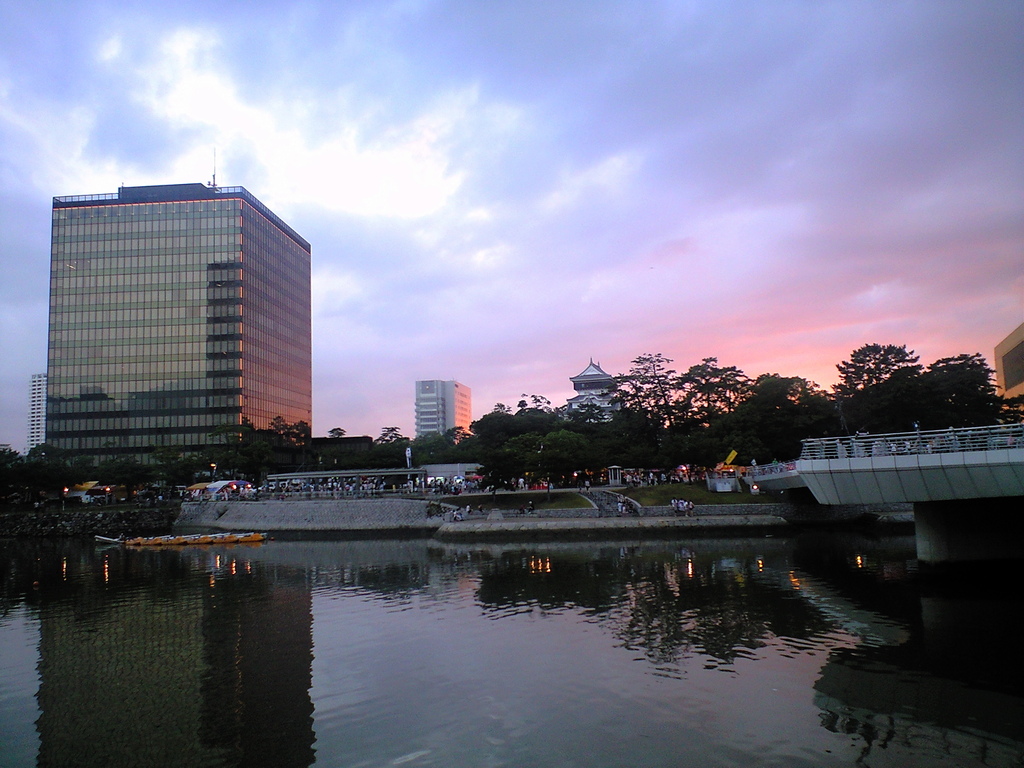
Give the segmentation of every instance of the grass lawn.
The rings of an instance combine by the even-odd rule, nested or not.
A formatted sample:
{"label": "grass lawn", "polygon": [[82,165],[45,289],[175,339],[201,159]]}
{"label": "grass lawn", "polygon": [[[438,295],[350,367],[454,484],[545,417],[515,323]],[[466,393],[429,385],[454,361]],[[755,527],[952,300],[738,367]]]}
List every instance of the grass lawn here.
{"label": "grass lawn", "polygon": [[629,489],[623,492],[624,495],[635,500],[643,506],[668,506],[672,498],[682,498],[697,504],[717,504],[774,503],[779,500],[767,494],[755,495],[744,492],[717,493],[708,491],[703,484],[667,484]]}
{"label": "grass lawn", "polygon": [[475,510],[480,505],[485,511],[496,510],[516,510],[528,505],[532,501],[536,510],[551,509],[586,508],[591,506],[589,501],[574,491],[556,490],[551,492],[551,500],[547,501],[547,491],[539,491],[508,493],[497,493],[493,499],[490,493],[468,494],[443,497],[441,502],[463,507],[468,504]]}

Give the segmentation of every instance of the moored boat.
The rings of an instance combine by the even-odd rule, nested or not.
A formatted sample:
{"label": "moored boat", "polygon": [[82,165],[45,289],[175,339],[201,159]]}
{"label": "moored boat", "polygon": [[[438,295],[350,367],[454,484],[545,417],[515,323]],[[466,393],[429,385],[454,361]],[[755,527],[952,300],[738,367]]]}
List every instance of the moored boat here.
{"label": "moored boat", "polygon": [[225,533],[174,535],[129,538],[123,541],[126,546],[179,546],[248,543],[261,543],[267,539],[267,534],[258,532],[245,532],[243,533]]}

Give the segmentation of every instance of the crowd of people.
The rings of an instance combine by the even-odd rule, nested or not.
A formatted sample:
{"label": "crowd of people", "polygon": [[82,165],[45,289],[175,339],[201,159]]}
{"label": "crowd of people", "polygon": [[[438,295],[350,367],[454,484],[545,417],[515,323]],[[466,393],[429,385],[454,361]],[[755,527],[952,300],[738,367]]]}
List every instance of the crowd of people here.
{"label": "crowd of people", "polygon": [[671,501],[671,507],[676,515],[694,516],[694,511],[695,507],[692,501],[684,499],[679,499],[673,498]]}

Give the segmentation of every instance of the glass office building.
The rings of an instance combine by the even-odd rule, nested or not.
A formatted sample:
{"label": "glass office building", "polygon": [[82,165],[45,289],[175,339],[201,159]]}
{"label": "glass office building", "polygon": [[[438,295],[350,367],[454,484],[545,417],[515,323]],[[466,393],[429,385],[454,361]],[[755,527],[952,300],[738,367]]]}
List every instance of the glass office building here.
{"label": "glass office building", "polygon": [[115,194],[53,198],[48,352],[46,442],[76,454],[103,458],[127,455],[143,456],[158,446],[174,446],[193,452],[225,438],[211,433],[219,427],[247,423],[264,430],[277,415],[289,423],[311,420],[310,245],[242,187],[212,187],[198,184],[123,187]]}

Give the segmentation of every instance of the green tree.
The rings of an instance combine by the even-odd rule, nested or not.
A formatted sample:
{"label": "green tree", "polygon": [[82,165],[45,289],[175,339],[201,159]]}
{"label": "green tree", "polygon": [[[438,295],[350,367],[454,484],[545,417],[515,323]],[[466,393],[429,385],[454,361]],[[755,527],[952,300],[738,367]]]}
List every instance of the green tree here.
{"label": "green tree", "polygon": [[527,404],[514,413],[499,402],[492,411],[473,423],[471,429],[478,442],[479,449],[488,450],[502,446],[515,437],[527,434],[544,434],[558,427],[561,422],[560,415],[552,410]]}
{"label": "green tree", "polygon": [[65,450],[46,444],[41,444],[30,449],[20,467],[21,483],[28,497],[38,499],[44,496],[60,497],[64,489],[88,480],[95,471],[89,458],[73,457]]}
{"label": "green tree", "polygon": [[674,433],[659,429],[644,412],[626,408],[622,408],[614,412],[608,426],[608,430],[602,434],[601,447],[602,463],[606,466],[610,464],[616,464],[628,467],[658,467],[665,463],[665,451],[668,443],[672,441]]}
{"label": "green tree", "polygon": [[430,433],[418,437],[411,441],[410,445],[414,461],[417,465],[441,463],[449,463],[448,459],[455,444],[447,435],[438,433]]}
{"label": "green tree", "polygon": [[504,448],[507,461],[505,465],[506,469],[512,470],[512,476],[506,479],[512,480],[520,477],[529,476],[535,479],[544,474],[541,465],[542,435],[530,433],[519,435],[510,439]]}
{"label": "green tree", "polygon": [[751,393],[751,382],[743,372],[734,366],[719,366],[717,358],[709,356],[690,368],[678,377],[676,385],[680,392],[682,411],[689,426],[707,427],[719,417],[733,411]]}
{"label": "green tree", "polygon": [[191,485],[200,473],[208,470],[208,463],[201,454],[187,452],[182,447],[162,446],[155,449],[152,454],[155,464],[155,472],[156,478],[168,486]]}
{"label": "green tree", "polygon": [[279,444],[298,447],[308,446],[311,438],[311,429],[309,424],[302,420],[290,424],[282,416],[276,416],[270,421],[269,431],[276,436]]}
{"label": "green tree", "polygon": [[617,388],[615,398],[624,409],[643,415],[652,427],[656,430],[667,428],[675,423],[678,413],[678,405],[676,401],[676,371],[668,367],[673,361],[659,353],[648,353],[640,356],[633,360],[629,373],[615,377]]}
{"label": "green tree", "polygon": [[402,435],[399,427],[389,426],[383,428],[379,437],[374,442],[379,445],[385,445],[401,441],[406,441],[409,439]]}
{"label": "green tree", "polygon": [[753,383],[750,395],[731,412],[722,416],[706,429],[694,434],[686,443],[687,455],[683,457],[687,463],[711,466],[722,460],[732,449],[738,452],[737,463],[746,464],[755,461],[763,463],[776,459],[787,460],[799,457],[802,439],[838,433],[839,423],[834,404],[825,392],[815,384],[799,377],[783,377],[776,374],[762,374]]}
{"label": "green tree", "polygon": [[500,448],[510,438],[518,434],[516,420],[510,409],[499,402],[492,411],[472,423],[471,428],[484,450]]}
{"label": "green tree", "polygon": [[519,410],[531,409],[530,408],[549,413],[553,411],[550,400],[543,396],[534,394],[528,395],[524,393],[517,406]]}
{"label": "green tree", "polygon": [[234,465],[239,471],[242,477],[256,483],[261,482],[265,475],[273,465],[273,450],[270,444],[262,440],[253,440],[244,444],[237,449]]}
{"label": "green tree", "polygon": [[565,420],[568,425],[582,433],[587,432],[593,433],[597,430],[594,425],[601,425],[606,423],[610,418],[606,411],[599,406],[590,403],[586,403],[566,413]]}
{"label": "green tree", "polygon": [[288,429],[286,433],[287,439],[295,446],[305,447],[309,445],[311,440],[311,427],[309,423],[303,420],[299,420],[293,424],[288,425]]}
{"label": "green tree", "polygon": [[550,403],[547,399],[536,395],[530,395],[529,403],[525,400],[520,400],[518,409],[514,415],[515,431],[519,434],[543,434],[556,427],[562,421],[559,413],[550,407]]}
{"label": "green tree", "polygon": [[984,426],[998,423],[1004,415],[1005,401],[998,396],[993,380],[995,372],[990,368],[981,354],[975,353],[940,359],[929,365],[922,377],[929,402],[927,413],[922,415],[921,429],[939,429],[950,427]]}
{"label": "green tree", "polygon": [[0,500],[13,500],[21,484],[22,474],[21,470],[23,459],[19,453],[9,448],[0,448]]}
{"label": "green tree", "polygon": [[281,416],[277,414],[271,421],[269,425],[269,430],[283,439],[286,439],[291,429],[291,425]]}
{"label": "green tree", "polygon": [[274,465],[274,449],[267,440],[255,439],[244,444],[221,446],[209,446],[203,455],[203,459],[198,465],[199,472],[208,477],[207,473],[211,472],[211,465],[216,465],[216,479],[246,479],[258,483],[266,472]]}
{"label": "green tree", "polygon": [[841,398],[848,397],[889,380],[897,371],[902,370],[906,373],[920,374],[922,369],[918,363],[919,359],[913,350],[907,350],[906,345],[895,345],[867,344],[853,351],[849,359],[836,365],[841,379],[834,389],[835,394]]}
{"label": "green tree", "polygon": [[521,453],[506,446],[491,448],[484,448],[481,452],[481,472],[484,486],[503,487],[510,487],[516,478],[522,477],[524,473],[524,466],[523,457]]}
{"label": "green tree", "polygon": [[928,389],[923,378],[918,356],[904,345],[867,344],[853,351],[849,359],[836,365],[841,378],[833,390],[845,428],[850,432],[863,431],[877,433],[904,431],[928,419]]}
{"label": "green tree", "polygon": [[539,475],[555,482],[565,484],[570,482],[575,471],[590,469],[591,453],[586,439],[577,433],[564,429],[547,433],[540,441],[537,456],[537,470]]}
{"label": "green tree", "polygon": [[138,490],[144,487],[155,479],[157,472],[156,466],[143,464],[133,457],[115,457],[104,461],[99,464],[96,471],[98,477],[106,484],[125,487],[130,498]]}

